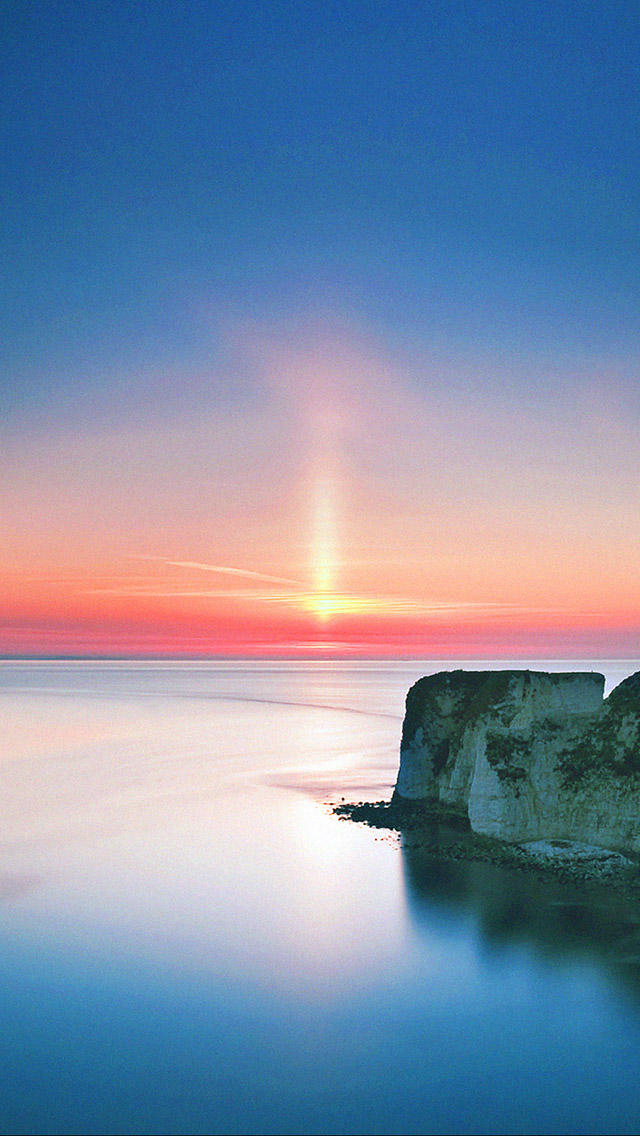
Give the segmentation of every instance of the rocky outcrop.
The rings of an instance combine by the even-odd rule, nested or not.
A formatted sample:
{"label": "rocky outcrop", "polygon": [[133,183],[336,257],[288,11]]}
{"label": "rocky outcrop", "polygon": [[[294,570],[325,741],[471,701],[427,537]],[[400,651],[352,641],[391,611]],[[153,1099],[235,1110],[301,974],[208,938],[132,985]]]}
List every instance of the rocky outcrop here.
{"label": "rocky outcrop", "polygon": [[437,803],[467,814],[473,831],[513,842],[555,839],[577,841],[607,848],[640,852],[640,672],[625,680],[603,701],[604,676],[594,673],[551,673],[513,670],[476,672],[457,670],[421,678],[408,692],[401,746],[401,759],[394,800]]}

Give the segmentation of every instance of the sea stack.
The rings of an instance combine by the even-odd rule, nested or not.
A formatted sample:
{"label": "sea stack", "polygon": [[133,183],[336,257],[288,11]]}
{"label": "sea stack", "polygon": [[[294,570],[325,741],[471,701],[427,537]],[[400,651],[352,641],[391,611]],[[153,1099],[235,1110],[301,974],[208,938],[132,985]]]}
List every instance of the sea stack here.
{"label": "sea stack", "polygon": [[394,800],[439,804],[467,815],[473,831],[512,842],[565,839],[623,851],[640,852],[640,672],[629,677],[604,700],[604,678],[602,674],[578,672],[551,673],[522,670],[484,671],[455,670],[421,678],[408,692]]}

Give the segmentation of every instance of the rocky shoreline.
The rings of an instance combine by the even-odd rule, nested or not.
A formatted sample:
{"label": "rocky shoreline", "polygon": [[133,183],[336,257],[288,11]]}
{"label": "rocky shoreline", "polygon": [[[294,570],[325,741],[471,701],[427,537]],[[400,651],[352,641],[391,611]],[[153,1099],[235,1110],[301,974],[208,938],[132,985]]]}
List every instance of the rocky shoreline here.
{"label": "rocky shoreline", "polygon": [[450,861],[460,860],[485,862],[513,870],[533,873],[540,879],[557,879],[565,883],[576,885],[603,884],[619,893],[623,892],[636,901],[640,900],[640,860],[623,855],[618,852],[582,843],[564,840],[543,840],[512,843],[473,832],[467,817],[446,807],[398,801],[397,797],[390,801],[342,803],[331,806],[337,818],[367,825],[372,828],[397,832],[405,845],[421,849],[435,859]]}

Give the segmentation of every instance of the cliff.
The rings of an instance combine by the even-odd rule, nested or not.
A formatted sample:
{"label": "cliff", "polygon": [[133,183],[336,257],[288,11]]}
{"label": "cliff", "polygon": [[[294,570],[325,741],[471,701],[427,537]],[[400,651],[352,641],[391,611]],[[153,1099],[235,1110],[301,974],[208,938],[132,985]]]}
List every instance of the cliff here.
{"label": "cliff", "polygon": [[473,831],[512,842],[563,839],[624,851],[640,852],[640,671],[623,682],[604,700],[604,676],[594,673],[551,673],[513,670],[476,672],[458,670],[431,675],[418,681],[408,692],[394,800],[437,803],[467,814]]}

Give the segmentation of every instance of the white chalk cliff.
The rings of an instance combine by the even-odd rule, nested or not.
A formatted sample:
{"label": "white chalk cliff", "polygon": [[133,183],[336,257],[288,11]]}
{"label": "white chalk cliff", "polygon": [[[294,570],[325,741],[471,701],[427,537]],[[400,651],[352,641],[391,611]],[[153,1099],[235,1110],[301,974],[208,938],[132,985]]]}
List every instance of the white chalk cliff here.
{"label": "white chalk cliff", "polygon": [[458,670],[431,675],[418,681],[408,692],[400,755],[401,759],[394,800],[441,804],[467,814],[473,831],[514,842],[548,839],[577,841],[612,849],[640,852],[640,671],[623,682],[604,700],[604,676],[594,673],[551,673],[513,670],[480,672]]}

